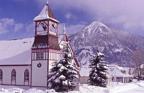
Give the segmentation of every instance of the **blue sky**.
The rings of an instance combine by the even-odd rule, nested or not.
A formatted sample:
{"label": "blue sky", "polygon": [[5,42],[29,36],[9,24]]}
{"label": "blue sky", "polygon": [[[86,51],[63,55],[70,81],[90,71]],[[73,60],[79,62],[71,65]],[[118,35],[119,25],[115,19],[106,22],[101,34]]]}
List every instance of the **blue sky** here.
{"label": "blue sky", "polygon": [[[49,0],[49,3],[56,17],[61,23],[61,24],[65,23],[69,32],[74,32],[79,30],[85,26],[93,21],[100,21],[104,23],[110,27],[113,28],[120,30],[127,31],[138,34],[139,35],[143,35],[144,37],[144,7],[143,5],[144,1],[142,0]],[[0,0],[0,39],[13,39],[18,38],[29,37],[33,36],[34,30],[33,18],[40,12],[47,0]]]}

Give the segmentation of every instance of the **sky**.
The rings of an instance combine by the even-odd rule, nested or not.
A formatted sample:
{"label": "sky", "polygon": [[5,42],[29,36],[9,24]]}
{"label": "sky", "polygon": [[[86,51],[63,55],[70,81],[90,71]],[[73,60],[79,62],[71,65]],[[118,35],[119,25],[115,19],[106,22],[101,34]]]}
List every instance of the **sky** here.
{"label": "sky", "polygon": [[[66,23],[66,27],[69,33],[74,33],[80,30],[85,26],[89,24],[94,21],[98,21],[102,22],[111,28],[130,32],[135,34],[144,36],[144,0],[48,0],[49,4],[53,11],[56,18],[61,22],[61,26]],[[47,0],[0,0],[0,40],[5,39],[14,39],[28,37],[32,37],[34,34],[34,25],[33,18],[38,15],[45,4],[46,4]]]}

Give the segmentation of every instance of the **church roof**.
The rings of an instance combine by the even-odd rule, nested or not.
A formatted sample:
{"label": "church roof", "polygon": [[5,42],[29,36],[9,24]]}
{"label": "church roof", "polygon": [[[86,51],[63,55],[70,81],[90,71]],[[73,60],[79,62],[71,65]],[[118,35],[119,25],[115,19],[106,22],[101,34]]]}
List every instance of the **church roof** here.
{"label": "church roof", "polygon": [[25,38],[27,39],[12,40],[6,40],[0,41],[0,65],[14,65],[27,64],[31,64],[31,47],[34,41],[34,38]]}
{"label": "church roof", "polygon": [[42,10],[39,15],[34,18],[34,21],[42,20],[49,19],[59,23],[59,21],[55,19],[54,15],[49,5],[47,4],[49,3],[47,3]]}
{"label": "church roof", "polygon": [[110,76],[117,77],[131,77],[133,76],[129,74],[129,69],[131,68],[121,67],[117,65],[111,64],[112,65],[108,65],[108,72]]}
{"label": "church roof", "polygon": [[[34,42],[34,38],[25,38],[25,39],[9,40],[4,40],[0,41],[0,65],[30,65],[31,63],[31,49]],[[61,44],[66,41],[63,41],[63,42],[59,42],[59,47],[62,49],[63,44]],[[76,59],[73,60],[75,60],[77,65],[79,66],[79,65]],[[73,54],[73,51],[72,52]]]}

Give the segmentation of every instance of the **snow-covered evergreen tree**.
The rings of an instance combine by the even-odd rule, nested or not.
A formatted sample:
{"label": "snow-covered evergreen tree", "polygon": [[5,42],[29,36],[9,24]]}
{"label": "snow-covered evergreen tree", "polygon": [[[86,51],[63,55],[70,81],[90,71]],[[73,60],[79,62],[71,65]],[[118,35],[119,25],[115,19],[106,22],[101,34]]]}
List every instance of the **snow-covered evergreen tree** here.
{"label": "snow-covered evergreen tree", "polygon": [[70,52],[70,50],[68,46],[69,45],[65,46],[64,53],[64,57],[57,63],[55,65],[51,70],[51,73],[48,80],[48,84],[49,88],[54,89],[57,91],[65,91],[72,90],[77,87],[78,83],[78,77],[79,79],[78,71],[74,65],[73,66],[72,60],[72,56]]}
{"label": "snow-covered evergreen tree", "polygon": [[104,87],[106,87],[107,83],[107,77],[106,70],[107,72],[107,67],[104,60],[104,54],[103,54],[98,51],[96,55],[96,57],[95,55],[91,61],[90,66],[89,66],[91,69],[89,76],[89,83],[92,85]]}

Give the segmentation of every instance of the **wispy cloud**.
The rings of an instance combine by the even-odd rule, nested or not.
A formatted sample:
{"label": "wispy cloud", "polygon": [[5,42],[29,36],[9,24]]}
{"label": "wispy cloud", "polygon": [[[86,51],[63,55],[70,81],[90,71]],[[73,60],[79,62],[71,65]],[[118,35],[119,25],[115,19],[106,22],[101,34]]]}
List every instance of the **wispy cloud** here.
{"label": "wispy cloud", "polygon": [[63,34],[64,32],[63,33],[64,28],[64,24],[66,28],[67,29],[65,29],[68,35],[69,33],[70,35],[78,32],[82,30],[86,25],[85,23],[78,24],[72,25],[68,25],[64,23],[61,23],[59,26],[59,30],[60,32],[58,33]]}
{"label": "wispy cloud", "polygon": [[144,22],[143,18],[144,14],[144,0],[53,0],[50,2],[56,6],[54,7],[63,7],[69,9],[75,9],[84,11],[89,14],[95,17],[96,20],[100,20],[104,22],[113,24],[122,25],[124,29],[128,29],[133,28],[140,27],[144,29]]}
{"label": "wispy cloud", "polygon": [[[121,29],[130,31],[135,30],[135,32],[140,28],[142,33],[144,30],[144,19],[143,21],[144,13],[144,0],[49,0],[49,3],[55,8],[60,9],[62,8],[66,10],[67,11],[65,15],[64,13],[64,17],[67,19],[70,19],[74,17],[78,18],[82,18],[80,17],[84,15],[73,15],[73,12],[70,12],[70,10],[78,10],[86,12],[84,13],[91,15],[86,17],[88,18],[86,19],[91,19],[88,17],[92,17],[93,20],[96,20],[101,21],[105,23],[110,24],[114,26],[116,25],[116,27],[120,27]],[[33,0],[36,2],[40,5],[42,5],[48,1],[46,0]],[[19,1],[21,0],[16,0]]]}
{"label": "wispy cloud", "polygon": [[[9,18],[3,18],[1,19],[0,20],[0,36],[2,37],[3,35],[3,39],[5,37],[6,39],[5,35],[8,36],[10,36],[8,35],[15,37],[15,35],[19,35],[20,37],[24,37],[28,35],[28,36],[34,32],[34,26],[33,25],[35,24],[31,23],[25,23],[27,24],[22,23],[19,23],[14,20],[15,19]],[[11,38],[13,37],[9,37]]]}
{"label": "wispy cloud", "polygon": [[17,30],[22,28],[22,24],[18,23],[16,23],[14,19],[8,18],[3,18],[1,19],[0,20],[0,30],[1,32],[0,33],[5,33],[13,31],[14,32],[19,31]]}
{"label": "wispy cloud", "polygon": [[14,19],[10,18],[4,18],[0,19],[0,32],[1,34],[4,33],[12,32],[10,33],[17,32],[27,31],[27,29],[28,29],[30,24],[26,24],[28,25],[21,23],[17,23]]}

